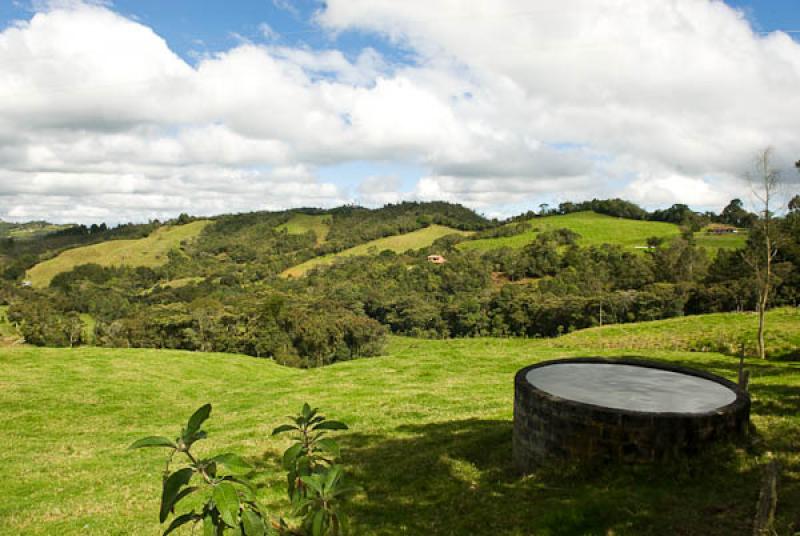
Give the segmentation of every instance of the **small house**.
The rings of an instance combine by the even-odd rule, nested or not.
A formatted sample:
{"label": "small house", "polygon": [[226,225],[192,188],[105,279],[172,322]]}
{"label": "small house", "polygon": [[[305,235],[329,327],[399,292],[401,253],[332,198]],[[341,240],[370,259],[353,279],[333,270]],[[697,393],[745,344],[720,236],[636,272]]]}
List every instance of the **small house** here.
{"label": "small house", "polygon": [[707,232],[709,234],[721,234],[738,233],[738,228],[729,225],[717,224],[713,224],[708,227]]}
{"label": "small house", "polygon": [[435,264],[443,264],[447,261],[446,260],[443,256],[439,255],[428,255],[427,258],[428,262]]}

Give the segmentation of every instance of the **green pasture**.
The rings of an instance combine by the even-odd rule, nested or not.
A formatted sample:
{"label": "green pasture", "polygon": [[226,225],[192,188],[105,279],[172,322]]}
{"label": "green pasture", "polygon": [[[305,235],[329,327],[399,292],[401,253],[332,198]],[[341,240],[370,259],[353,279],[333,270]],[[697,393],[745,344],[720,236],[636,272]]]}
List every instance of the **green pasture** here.
{"label": "green pasture", "polygon": [[181,247],[181,242],[195,238],[210,222],[209,220],[199,220],[184,225],[160,227],[148,236],[140,239],[112,240],[96,244],[69,249],[64,251],[55,257],[37,264],[27,272],[26,279],[30,280],[33,286],[39,288],[48,286],[53,277],[62,272],[68,271],[81,264],[94,263],[104,266],[160,266],[168,261],[168,251]]}
{"label": "green pasture", "polygon": [[435,224],[409,233],[390,236],[370,241],[337,253],[313,258],[305,262],[285,270],[281,275],[285,277],[300,277],[314,267],[331,264],[340,258],[363,255],[376,255],[382,251],[389,250],[400,253],[410,250],[420,249],[428,246],[441,237],[452,234],[469,235],[469,232]]}
{"label": "green pasture", "polygon": [[[459,243],[458,248],[466,251],[471,250],[486,251],[503,247],[520,248],[533,241],[540,232],[562,228],[568,228],[580,234],[582,238],[577,242],[583,246],[606,244],[613,244],[628,248],[645,249],[649,237],[658,237],[668,240],[680,235],[680,228],[672,223],[625,219],[587,211],[526,220],[531,227],[528,231],[515,236],[469,240]],[[744,247],[747,237],[747,232],[724,234],[711,234],[702,230],[694,234],[697,245],[709,249],[713,254],[720,249],[739,249]]]}
{"label": "green pasture", "polygon": [[326,240],[330,227],[331,215],[312,215],[300,213],[296,213],[285,223],[278,226],[278,230],[284,229],[290,234],[304,234],[310,231],[314,232],[317,245],[323,244]]}
{"label": "green pasture", "polygon": [[628,248],[646,245],[647,238],[657,236],[666,239],[680,235],[679,226],[668,223],[626,219],[586,211],[561,215],[549,216],[527,220],[531,227],[527,232],[513,236],[463,241],[458,247],[463,250],[474,250],[485,251],[502,247],[519,248],[533,241],[540,232],[562,228],[568,228],[582,236],[578,242],[581,245],[615,244]]}
{"label": "green pasture", "polygon": [[[349,507],[355,535],[610,535],[749,535],[761,479],[760,465],[771,451],[783,464],[777,522],[779,534],[793,534],[800,520],[800,363],[785,358],[763,362],[750,359],[753,433],[747,445],[722,447],[698,459],[657,466],[553,468],[522,478],[511,468],[513,373],[524,365],[561,356],[634,355],[692,366],[735,379],[737,360],[717,352],[691,352],[671,341],[692,327],[694,333],[750,331],[756,319],[749,315],[713,315],[705,317],[593,329],[556,339],[487,339],[431,340],[392,338],[384,356],[307,370],[285,368],[266,360],[237,355],[141,349],[81,349],[0,348],[0,461],[5,477],[0,512],[0,535],[157,535],[163,450],[127,451],[126,446],[139,437],[156,434],[176,435],[188,415],[202,403],[211,402],[214,408],[206,427],[211,437],[198,445],[200,452],[235,451],[258,466],[253,476],[261,500],[274,511],[289,511],[277,457],[289,440],[270,438],[270,431],[306,401],[321,407],[325,414],[348,423],[351,430],[340,434],[345,469],[362,488]],[[771,352],[797,341],[800,327],[795,310],[780,310],[769,314]],[[695,347],[691,336],[685,336],[687,348]]]}

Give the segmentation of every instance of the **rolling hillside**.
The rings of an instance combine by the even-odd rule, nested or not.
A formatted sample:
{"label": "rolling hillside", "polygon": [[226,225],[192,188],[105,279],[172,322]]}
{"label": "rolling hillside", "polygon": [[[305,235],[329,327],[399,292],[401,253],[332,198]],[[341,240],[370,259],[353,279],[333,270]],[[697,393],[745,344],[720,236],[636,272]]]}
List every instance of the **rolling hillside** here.
{"label": "rolling hillside", "polygon": [[287,222],[278,226],[278,230],[284,229],[290,234],[303,234],[313,230],[316,237],[316,244],[319,245],[325,243],[330,227],[330,222],[331,216],[327,215],[313,215],[298,213],[292,216]]}
{"label": "rolling hillside", "polygon": [[28,240],[35,239],[53,232],[63,230],[73,226],[69,224],[53,224],[45,222],[10,223],[0,220],[0,238],[12,238],[15,240]]}
{"label": "rolling hillside", "polygon": [[[289,442],[270,437],[271,430],[307,401],[350,425],[350,430],[338,435],[345,469],[362,489],[349,507],[354,535],[432,534],[551,535],[563,534],[748,535],[761,480],[760,464],[769,450],[781,459],[783,468],[776,528],[779,534],[791,534],[800,513],[800,456],[796,447],[800,437],[800,376],[796,362],[751,360],[752,419],[759,442],[749,449],[724,449],[695,461],[661,466],[596,468],[590,471],[559,470],[521,479],[511,471],[513,372],[532,362],[571,355],[637,355],[705,369],[734,379],[737,360],[715,353],[599,349],[605,332],[615,339],[617,325],[594,330],[587,340],[578,333],[558,340],[492,339],[426,340],[394,337],[383,357],[346,362],[321,369],[286,369],[269,361],[234,355],[127,349],[57,349],[21,348],[0,350],[0,407],[0,462],[9,475],[0,504],[0,534],[51,535],[159,534],[158,510],[164,454],[160,449],[129,452],[126,445],[147,434],[176,434],[189,413],[209,401],[215,407],[206,427],[211,437],[198,445],[199,453],[237,452],[256,464],[259,499],[274,511],[290,511],[277,458]],[[653,340],[669,338],[685,329],[669,321],[625,327]],[[797,336],[800,324],[783,323],[770,312],[769,322]],[[735,315],[728,321],[733,329],[749,327],[753,319]],[[692,324],[703,325],[708,317],[692,317]]]}
{"label": "rolling hillside", "polygon": [[360,255],[377,254],[385,250],[389,250],[399,253],[429,246],[437,239],[450,234],[458,234],[466,236],[471,233],[439,225],[432,225],[419,230],[404,234],[386,237],[370,241],[334,254],[320,256],[285,270],[281,275],[285,277],[300,277],[316,266],[331,264],[340,258]]}
{"label": "rolling hillside", "polygon": [[[573,347],[587,347],[609,349],[686,350],[695,351],[722,351],[737,353],[743,342],[748,353],[754,355],[757,329],[757,315],[752,312],[739,313],[724,313],[679,317],[664,320],[626,324],[617,324],[580,330],[552,341],[554,346]],[[766,338],[768,355],[782,359],[800,359],[800,309],[787,307],[769,311]]]}
{"label": "rolling hillside", "polygon": [[27,272],[26,277],[34,286],[39,288],[48,286],[53,277],[59,273],[70,270],[80,264],[94,263],[104,266],[157,266],[167,262],[167,254],[171,249],[179,248],[182,241],[194,239],[210,222],[206,220],[198,220],[184,225],[163,227],[159,228],[146,238],[131,240],[115,240],[67,250],[53,258],[36,265]]}
{"label": "rolling hillside", "polygon": [[[577,212],[571,214],[551,216],[526,220],[531,226],[531,230],[515,236],[470,240],[463,242],[457,246],[463,250],[477,250],[484,251],[503,247],[520,248],[534,240],[539,232],[561,228],[567,228],[581,234],[580,245],[593,245],[606,243],[619,245],[628,248],[645,247],[647,238],[655,236],[667,239],[681,235],[678,226],[670,223],[617,218],[592,212]],[[703,246],[714,247],[718,244],[730,247],[731,241],[727,236],[707,236],[703,234]]]}

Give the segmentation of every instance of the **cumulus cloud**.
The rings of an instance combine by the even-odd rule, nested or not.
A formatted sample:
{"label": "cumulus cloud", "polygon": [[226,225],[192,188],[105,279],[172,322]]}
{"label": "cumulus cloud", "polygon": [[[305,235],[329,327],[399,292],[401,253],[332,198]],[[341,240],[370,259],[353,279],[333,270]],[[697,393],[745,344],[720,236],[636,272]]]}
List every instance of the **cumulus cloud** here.
{"label": "cumulus cloud", "polygon": [[[503,207],[619,194],[652,207],[683,201],[699,208],[720,208],[744,186],[740,179],[756,150],[772,144],[779,164],[789,166],[800,156],[800,45],[785,34],[756,35],[743,14],[716,0],[644,2],[637,0],[568,0],[560,3],[501,0],[489,3],[409,0],[330,0],[314,17],[331,35],[352,30],[372,32],[413,53],[414,64],[393,64],[373,48],[351,51],[242,43],[189,65],[147,26],[120,15],[104,3],[69,0],[40,6],[31,19],[10,25],[0,35],[0,218],[64,221],[115,221],[170,217],[182,211],[198,214],[314,205],[333,206],[354,198],[373,205],[405,198],[453,200],[498,214]],[[382,176],[355,177],[358,187],[319,179],[319,168],[353,161],[410,164],[426,170],[413,188],[403,190],[400,180]],[[269,38],[274,30],[263,24],[262,33]]]}
{"label": "cumulus cloud", "polygon": [[[461,72],[476,88],[461,108],[453,106],[466,128],[477,125],[485,129],[471,156],[486,151],[483,166],[465,158],[436,162],[438,170],[456,170],[447,179],[427,180],[419,187],[429,192],[458,195],[479,188],[469,178],[480,174],[479,182],[491,179],[510,162],[525,169],[531,192],[553,183],[552,174],[561,182],[580,173],[582,155],[555,171],[534,153],[540,147],[525,140],[553,145],[562,142],[588,148],[597,158],[591,172],[597,183],[630,182],[619,191],[636,193],[643,202],[659,204],[685,200],[707,206],[720,206],[719,197],[742,187],[738,178],[756,150],[772,144],[779,155],[800,154],[800,45],[780,31],[763,37],[755,33],[743,14],[720,1],[680,0],[669,2],[640,2],[636,0],[568,0],[559,4],[506,0],[489,3],[438,2],[434,8],[425,0],[331,0],[318,16],[319,23],[337,30],[356,29],[378,33],[419,52],[424,67]],[[713,187],[720,195],[706,192],[708,175],[718,177]]]}

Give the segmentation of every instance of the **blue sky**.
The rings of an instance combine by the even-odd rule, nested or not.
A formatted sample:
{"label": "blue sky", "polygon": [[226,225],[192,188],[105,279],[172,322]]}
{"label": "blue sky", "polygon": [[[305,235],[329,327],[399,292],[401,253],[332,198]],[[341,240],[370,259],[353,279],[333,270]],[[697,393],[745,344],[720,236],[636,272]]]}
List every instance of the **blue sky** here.
{"label": "blue sky", "polygon": [[[196,62],[197,54],[224,51],[234,46],[244,39],[259,43],[268,42],[291,46],[306,46],[317,49],[336,48],[350,54],[356,54],[365,47],[371,47],[397,62],[413,61],[412,54],[371,33],[350,31],[334,36],[320,29],[313,19],[314,13],[324,7],[324,2],[316,0],[115,0],[109,4],[118,12],[135,19],[152,28],[167,41],[171,49],[190,62]],[[800,40],[800,2],[796,0],[726,0],[728,5],[744,10],[757,31],[796,30],[792,37]],[[12,21],[30,18],[31,2],[23,0],[0,3],[0,25],[6,25]],[[265,22],[279,35],[273,39],[266,39],[260,26]]]}
{"label": "blue sky", "polygon": [[[569,200],[620,196],[652,209],[682,201],[699,210],[719,210],[746,187],[742,179],[755,150],[772,144],[779,167],[790,165],[800,156],[800,17],[799,0],[728,0],[728,5],[741,10],[760,37],[754,37],[739,17],[719,3],[696,0],[651,3],[638,0],[569,0],[556,5],[548,0],[507,0],[471,4],[471,15],[455,3],[430,0],[273,0],[222,1],[174,0],[0,0],[0,119],[0,220],[111,221],[169,218],[182,211],[200,215],[236,211],[356,203],[374,206],[403,199],[443,199],[463,203],[490,216],[503,216]],[[769,32],[788,30],[791,40]]]}
{"label": "blue sky", "polygon": [[[349,31],[334,37],[314,23],[313,14],[324,7],[324,3],[316,0],[115,0],[108,3],[113,9],[150,27],[168,42],[170,48],[191,63],[195,62],[198,54],[224,51],[240,43],[244,39],[259,43],[272,43],[290,46],[308,46],[316,49],[336,48],[354,55],[367,46],[374,48],[395,61],[402,62],[409,60],[409,52],[392,45],[372,34]],[[31,1],[15,0],[10,2],[0,2],[0,24],[5,25],[14,20],[28,19],[32,13]],[[278,35],[271,39],[265,37],[261,24],[266,22]]]}

